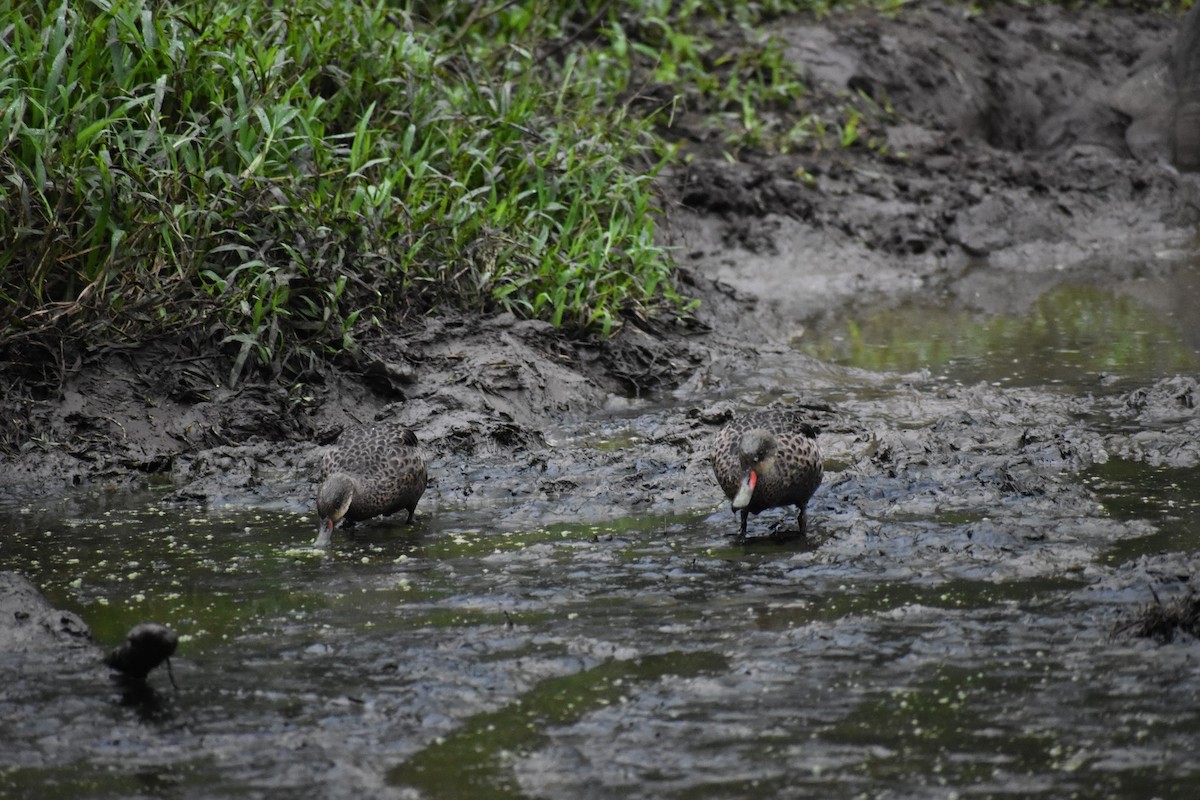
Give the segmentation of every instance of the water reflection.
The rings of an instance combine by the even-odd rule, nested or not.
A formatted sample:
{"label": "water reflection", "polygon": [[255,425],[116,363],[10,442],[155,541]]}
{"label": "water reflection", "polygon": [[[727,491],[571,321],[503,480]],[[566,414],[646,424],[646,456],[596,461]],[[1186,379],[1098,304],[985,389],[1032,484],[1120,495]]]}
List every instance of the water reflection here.
{"label": "water reflection", "polygon": [[1120,520],[1150,520],[1154,522],[1151,532],[1144,536],[1130,538],[1115,545],[1105,558],[1112,563],[1123,563],[1146,552],[1195,550],[1200,543],[1196,533],[1200,530],[1200,468],[1152,467],[1140,462],[1115,459],[1087,470],[1083,478],[1101,500],[1107,513]]}
{"label": "water reflection", "polygon": [[820,359],[871,370],[908,372],[925,369],[953,381],[968,383],[985,381],[1017,386],[1053,385],[1085,390],[1099,387],[1099,378],[1131,382],[1200,369],[1198,344],[1188,339],[1180,320],[1196,317],[1173,318],[1129,294],[1084,283],[1062,283],[1041,294],[1026,311],[1010,315],[965,311],[960,303],[937,304],[913,299],[896,306],[846,314],[814,324],[793,346]]}

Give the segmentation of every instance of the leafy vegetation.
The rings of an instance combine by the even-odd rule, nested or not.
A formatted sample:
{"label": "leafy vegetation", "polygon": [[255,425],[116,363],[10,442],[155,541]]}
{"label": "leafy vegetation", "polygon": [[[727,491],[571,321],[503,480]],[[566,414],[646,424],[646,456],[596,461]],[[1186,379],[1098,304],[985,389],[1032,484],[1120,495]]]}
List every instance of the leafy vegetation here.
{"label": "leafy vegetation", "polygon": [[156,4],[133,0],[74,3],[0,3],[5,26],[0,53],[0,163],[2,335],[12,360],[37,363],[22,347],[59,349],[64,341],[106,343],[189,329],[214,330],[235,357],[232,379],[254,362],[291,370],[350,345],[356,328],[381,315],[444,304],[505,309],[580,330],[612,331],[624,314],[685,305],[670,285],[671,260],[654,241],[653,175],[661,161],[645,121],[604,95],[609,85],[571,53],[549,68],[538,48],[556,28],[534,8],[453,4],[435,16],[421,9],[316,0],[279,7],[264,0]]}

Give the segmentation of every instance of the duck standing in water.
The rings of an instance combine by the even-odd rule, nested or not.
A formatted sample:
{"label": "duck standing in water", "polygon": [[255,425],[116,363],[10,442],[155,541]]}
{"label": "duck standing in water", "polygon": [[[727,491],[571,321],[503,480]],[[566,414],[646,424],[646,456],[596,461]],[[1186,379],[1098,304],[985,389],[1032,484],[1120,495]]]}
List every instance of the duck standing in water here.
{"label": "duck standing in water", "polygon": [[801,411],[765,410],[734,418],[718,433],[710,457],[716,478],[735,512],[740,512],[740,537],[745,539],[748,513],[757,514],[768,508],[790,505],[797,505],[800,535],[804,536],[806,525],[806,504],[820,483],[823,475],[823,459],[816,440],[816,430],[802,419]]}
{"label": "duck standing in water", "polygon": [[408,522],[412,521],[416,506],[426,487],[427,481],[426,463],[415,435],[412,431],[395,424],[384,424],[359,427],[343,433],[337,445],[323,456],[321,474],[322,482],[317,495],[317,506],[320,517],[320,531],[315,547],[324,547],[329,544],[334,526],[343,519],[354,522],[380,515],[388,515],[403,509],[408,511]]}

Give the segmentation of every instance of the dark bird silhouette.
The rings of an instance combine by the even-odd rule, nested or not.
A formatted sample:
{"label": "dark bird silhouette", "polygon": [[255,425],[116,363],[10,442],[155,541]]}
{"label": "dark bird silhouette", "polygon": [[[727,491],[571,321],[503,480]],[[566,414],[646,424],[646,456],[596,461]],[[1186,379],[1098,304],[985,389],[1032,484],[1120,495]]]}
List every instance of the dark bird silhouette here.
{"label": "dark bird silhouette", "polygon": [[[170,657],[176,650],[178,643],[178,636],[170,629],[159,623],[144,622],[133,626],[127,634],[125,641],[111,652],[105,659],[107,666],[123,675],[126,680],[139,683],[144,681],[149,672],[165,661],[170,674]],[[174,686],[175,681],[172,673],[171,681]]]}

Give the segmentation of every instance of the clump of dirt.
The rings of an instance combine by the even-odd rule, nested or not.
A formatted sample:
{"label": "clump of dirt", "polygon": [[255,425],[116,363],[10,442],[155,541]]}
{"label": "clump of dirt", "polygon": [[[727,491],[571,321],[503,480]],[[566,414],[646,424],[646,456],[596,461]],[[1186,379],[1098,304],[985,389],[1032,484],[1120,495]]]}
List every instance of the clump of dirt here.
{"label": "clump of dirt", "polygon": [[1153,602],[1146,605],[1127,620],[1120,622],[1115,629],[1119,634],[1152,639],[1161,644],[1169,644],[1182,637],[1193,639],[1200,638],[1200,593],[1191,590],[1164,603],[1155,591]]}
{"label": "clump of dirt", "polygon": [[86,654],[94,657],[91,629],[79,616],[72,612],[53,608],[33,583],[23,576],[11,571],[0,571],[0,637],[6,653],[17,653],[27,658],[45,654],[56,659],[65,654]]}
{"label": "clump of dirt", "polygon": [[1135,390],[1124,396],[1122,400],[1128,413],[1148,423],[1194,416],[1200,392],[1195,378],[1188,376],[1176,376],[1159,382],[1150,387]]}

